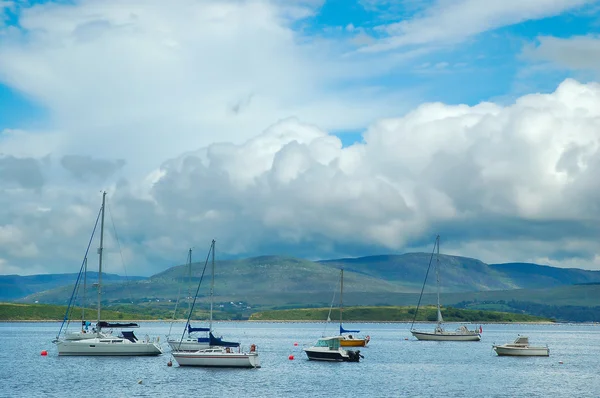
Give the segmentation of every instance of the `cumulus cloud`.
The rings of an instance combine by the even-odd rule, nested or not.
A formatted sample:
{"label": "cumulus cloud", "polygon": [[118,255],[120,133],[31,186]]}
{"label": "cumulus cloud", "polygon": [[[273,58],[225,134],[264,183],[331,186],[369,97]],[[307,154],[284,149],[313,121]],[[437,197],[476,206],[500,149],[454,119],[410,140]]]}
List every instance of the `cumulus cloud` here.
{"label": "cumulus cloud", "polygon": [[[207,241],[214,235],[228,254],[246,255],[289,250],[293,254],[316,258],[427,248],[435,232],[446,232],[450,237],[446,250],[451,253],[478,257],[488,262],[541,260],[567,266],[599,267],[593,250],[598,229],[600,195],[595,177],[600,170],[599,131],[600,85],[566,80],[551,94],[533,94],[522,97],[508,107],[485,102],[476,106],[451,106],[439,103],[424,104],[403,117],[383,120],[371,126],[364,135],[364,142],[344,149],[338,139],[317,128],[294,119],[281,121],[242,145],[215,144],[164,163],[159,178],[150,190],[151,201],[146,201],[144,219],[155,218],[156,228],[146,228],[147,249],[167,256],[173,242],[188,243]],[[158,225],[166,225],[168,219],[170,226],[157,236]]]}
{"label": "cumulus cloud", "polygon": [[[294,118],[281,120],[244,144],[215,143],[167,161],[144,182],[122,183],[110,187],[107,251],[114,261],[107,261],[107,271],[118,272],[122,255],[131,273],[148,274],[178,262],[188,246],[200,246],[216,237],[221,256],[241,256],[274,253],[294,255],[315,259],[429,249],[434,235],[441,232],[446,253],[477,257],[487,262],[536,261],[562,266],[600,268],[595,242],[599,232],[600,192],[596,176],[600,173],[600,84],[584,84],[568,79],[551,94],[528,94],[507,107],[485,102],[474,106],[425,103],[402,117],[379,120],[364,133],[364,142],[344,148],[338,138],[320,128]],[[0,215],[10,221],[4,231],[20,231],[22,238],[36,236],[35,248],[46,253],[47,270],[68,271],[80,259],[99,206],[99,198],[79,192],[44,190],[40,199],[20,191],[7,193],[1,200],[18,203],[16,210]],[[8,257],[3,259],[6,265],[36,266],[39,259]],[[119,238],[118,245],[112,227],[113,221]]]}

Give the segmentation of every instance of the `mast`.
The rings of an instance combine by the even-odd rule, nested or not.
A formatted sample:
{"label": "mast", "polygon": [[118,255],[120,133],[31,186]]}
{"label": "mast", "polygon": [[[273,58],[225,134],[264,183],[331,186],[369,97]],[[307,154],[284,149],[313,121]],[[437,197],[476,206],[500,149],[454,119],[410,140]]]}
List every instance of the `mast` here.
{"label": "mast", "polygon": [[[86,300],[87,280],[87,255],[84,259],[84,285],[83,290],[82,311],[82,323],[85,323],[85,310]],[[83,324],[82,327],[83,329]]]}
{"label": "mast", "polygon": [[343,303],[343,268],[341,268],[341,278],[340,297],[340,328],[342,325],[342,321]]}
{"label": "mast", "polygon": [[191,296],[192,292],[191,289],[192,285],[191,284],[192,278],[192,274],[191,270],[192,266],[192,248],[190,248],[188,254],[188,312],[190,309],[192,304],[191,301],[192,300]]}
{"label": "mast", "polygon": [[437,290],[437,319],[438,327],[443,321],[443,319],[441,314],[440,297],[440,289],[439,266],[439,255],[440,237],[439,234],[436,238],[436,246],[437,250],[436,255],[436,268]]}
{"label": "mast", "polygon": [[97,310],[98,314],[97,327],[98,333],[100,330],[100,326],[99,328],[101,317],[101,287],[102,271],[103,249],[104,222],[105,210],[105,203],[106,191],[104,191],[102,197],[101,220],[100,242],[100,246],[98,250],[99,258],[98,283],[98,306]]}
{"label": "mast", "polygon": [[214,288],[215,270],[215,241],[213,238],[212,243],[212,272],[211,270],[212,276],[211,280],[210,297],[210,313],[209,328],[212,332],[213,309]]}

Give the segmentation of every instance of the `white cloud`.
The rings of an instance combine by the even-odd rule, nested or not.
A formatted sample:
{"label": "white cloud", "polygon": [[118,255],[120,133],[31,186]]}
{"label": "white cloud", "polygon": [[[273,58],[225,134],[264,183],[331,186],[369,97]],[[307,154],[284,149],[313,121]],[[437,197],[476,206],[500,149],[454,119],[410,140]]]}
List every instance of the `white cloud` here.
{"label": "white cloud", "polygon": [[50,113],[54,131],[59,133],[53,152],[57,155],[75,155],[128,160],[123,172],[139,176],[158,166],[163,159],[217,141],[240,143],[254,136],[278,119],[295,116],[329,129],[354,129],[362,127],[378,117],[391,114],[407,103],[401,94],[357,84],[364,77],[372,76],[374,68],[364,68],[364,60],[341,58],[342,50],[334,44],[305,37],[292,29],[292,25],[315,11],[321,2],[307,1],[286,2],[209,0],[205,1],[180,0],[175,7],[162,1],[132,2],[125,8],[121,0],[92,1],[84,0],[69,4],[50,3],[21,9],[19,19],[21,30],[11,27],[0,28],[0,80],[38,103]]}
{"label": "white cloud", "polygon": [[[473,107],[425,103],[403,117],[382,120],[372,125],[364,135],[365,143],[343,148],[339,140],[318,127],[293,119],[282,120],[243,144],[222,143],[189,152],[164,163],[142,198],[135,183],[113,187],[109,207],[129,264],[128,274],[154,272],[179,261],[185,249],[217,238],[220,253],[235,255],[281,253],[317,258],[426,249],[430,238],[439,232],[445,238],[444,252],[477,257],[489,262],[512,261],[541,261],[555,265],[598,269],[596,243],[600,214],[597,177],[600,169],[600,85],[565,80],[554,93],[525,95],[508,107],[485,102]],[[26,229],[23,236],[43,235],[37,243],[47,258],[55,258],[52,269],[66,271],[66,252],[75,263],[82,250],[98,207],[95,198],[78,199],[65,192],[45,204],[61,201],[65,204],[34,215],[18,211],[12,213],[14,228]],[[115,238],[110,245],[116,261],[107,262],[107,272],[119,272]],[[52,237],[46,243],[42,225],[54,225]],[[30,197],[31,207],[38,202]]]}
{"label": "white cloud", "polygon": [[377,43],[362,49],[368,51],[384,51],[406,46],[417,45],[427,45],[459,42],[477,34],[529,20],[540,19],[560,14],[566,11],[580,7],[584,5],[593,3],[597,0],[531,0],[527,1],[517,0],[494,1],[466,0],[451,1],[447,0],[438,0],[414,18],[409,19],[378,27],[386,36]]}

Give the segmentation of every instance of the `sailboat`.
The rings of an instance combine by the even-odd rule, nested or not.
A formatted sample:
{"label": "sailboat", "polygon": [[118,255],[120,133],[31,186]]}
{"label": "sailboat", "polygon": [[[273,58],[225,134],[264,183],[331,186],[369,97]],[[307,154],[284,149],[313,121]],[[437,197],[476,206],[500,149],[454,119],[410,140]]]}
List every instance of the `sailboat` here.
{"label": "sailboat", "polygon": [[[208,254],[212,257],[212,274],[210,292],[210,315],[208,332],[209,336],[209,348],[201,349],[194,351],[172,351],[172,355],[176,362],[181,366],[214,367],[260,368],[260,363],[256,345],[252,344],[248,352],[241,352],[240,342],[228,342],[214,336],[212,330],[214,291],[215,261],[215,240],[213,240]],[[200,278],[195,297],[190,309],[184,332],[189,331],[190,320],[201,283],[203,278]]]}
{"label": "sailboat", "polygon": [[109,331],[114,328],[135,328],[140,326],[135,323],[110,323],[101,319],[102,270],[105,204],[107,192],[103,192],[102,203],[90,241],[88,245],[82,266],[86,265],[85,269],[87,272],[87,257],[97,225],[99,217],[101,221],[99,254],[97,321],[91,332],[86,331],[84,327],[89,326],[87,322],[82,321],[83,328],[81,333],[69,334],[65,332],[61,337],[61,332],[68,318],[75,294],[81,275],[81,270],[79,275],[61,327],[57,336],[53,342],[57,345],[58,355],[73,356],[151,356],[160,355],[162,351],[157,341],[151,340],[147,337],[141,341],[136,337],[133,331],[123,331],[119,337],[114,335]]}
{"label": "sailboat", "polygon": [[[440,298],[439,258],[439,252],[440,238],[438,234],[436,238],[432,255],[436,252],[436,268],[437,290],[437,324],[433,332],[418,331],[413,329],[411,324],[411,334],[419,340],[442,341],[480,341],[481,336],[478,330],[470,330],[464,325],[462,325],[454,331],[446,331],[442,326],[444,321],[441,313]],[[426,276],[419,300],[420,303],[427,277]]]}
{"label": "sailboat", "polygon": [[339,330],[341,338],[340,341],[340,345],[343,347],[364,347],[368,344],[370,340],[370,335],[363,338],[353,336],[349,333],[360,333],[360,330],[348,330],[344,329],[342,324],[343,310],[343,294],[344,272],[343,268],[341,269],[340,290],[340,315]]}
{"label": "sailboat", "polygon": [[[210,348],[210,338],[208,334],[212,329],[205,327],[192,327],[188,320],[186,324],[187,330],[187,336],[181,336],[180,338],[168,337],[167,342],[173,351],[196,351],[201,349]],[[192,249],[190,248],[188,252],[188,270],[191,280],[192,254]],[[207,334],[201,337],[197,336],[197,332],[203,332]],[[187,297],[191,297],[191,292],[189,292]]]}

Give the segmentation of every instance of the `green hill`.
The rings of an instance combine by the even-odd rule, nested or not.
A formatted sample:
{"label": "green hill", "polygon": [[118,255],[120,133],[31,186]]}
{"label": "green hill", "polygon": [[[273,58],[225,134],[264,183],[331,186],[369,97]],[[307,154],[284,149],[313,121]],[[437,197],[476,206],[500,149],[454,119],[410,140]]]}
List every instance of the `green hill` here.
{"label": "green hill", "polygon": [[[215,292],[216,307],[228,319],[243,319],[255,311],[313,307],[328,307],[339,299],[339,268],[345,268],[344,301],[347,306],[405,306],[416,305],[431,256],[425,253],[412,253],[401,255],[378,256],[320,261],[313,261],[281,256],[265,256],[234,260],[216,261]],[[532,264],[501,264],[489,265],[475,259],[441,255],[442,304],[449,306],[467,303],[509,301],[529,302],[549,306],[597,306],[597,286],[588,284],[600,282],[600,272],[575,269],[560,269]],[[103,308],[131,312],[144,311],[148,314],[164,317],[173,310],[177,299],[195,294],[205,263],[192,264],[191,278],[188,265],[177,265],[151,277],[126,283],[113,282],[103,285]],[[73,282],[61,286],[34,293],[14,302],[66,305],[73,290]],[[206,311],[210,280],[210,264],[200,288],[196,309]],[[435,303],[435,274],[430,272],[423,299],[423,305]],[[96,289],[88,284],[87,302],[77,301],[76,305],[95,306],[97,298]]]}

